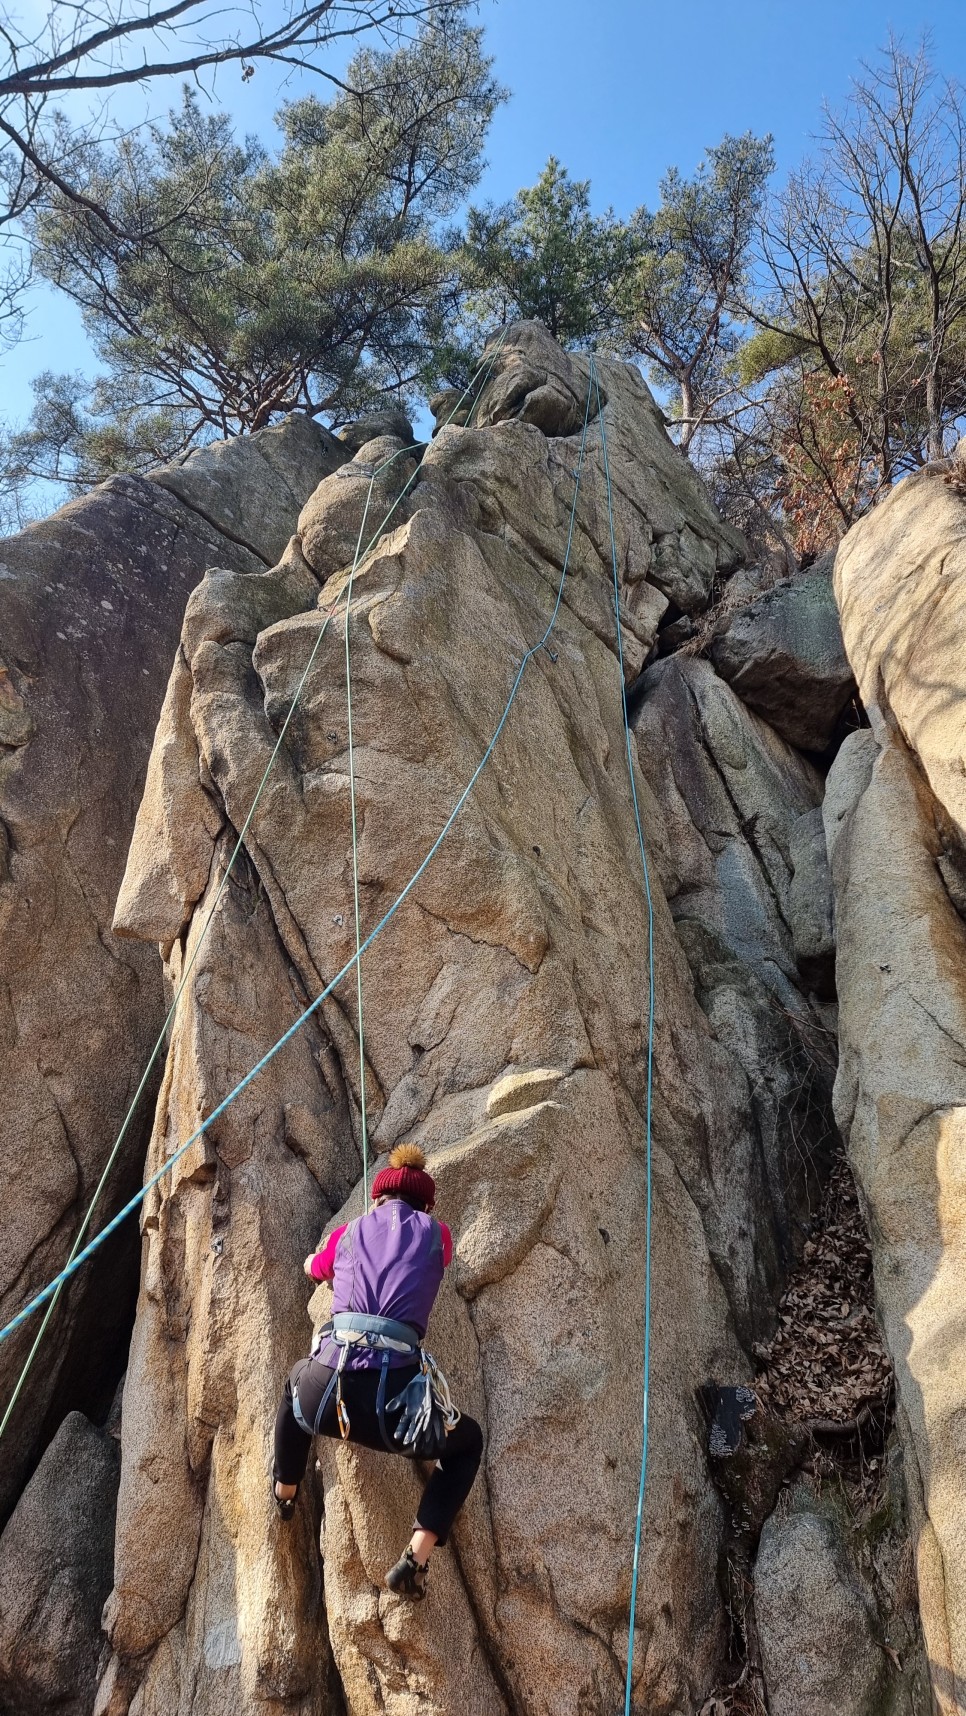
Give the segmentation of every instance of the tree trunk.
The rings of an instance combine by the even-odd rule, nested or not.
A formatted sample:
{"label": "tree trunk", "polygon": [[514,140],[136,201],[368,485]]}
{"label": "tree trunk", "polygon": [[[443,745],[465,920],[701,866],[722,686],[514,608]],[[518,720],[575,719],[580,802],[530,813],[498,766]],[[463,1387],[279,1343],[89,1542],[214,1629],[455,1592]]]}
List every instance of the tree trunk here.
{"label": "tree trunk", "polygon": [[928,456],[930,461],[941,459],[944,455],[944,434],[938,406],[936,363],[931,361],[926,380],[926,403],[928,438]]}
{"label": "tree trunk", "polygon": [[685,374],[680,378],[681,406],[681,436],[679,444],[682,451],[687,452],[694,434],[694,410],[695,406],[694,393],[690,375]]}

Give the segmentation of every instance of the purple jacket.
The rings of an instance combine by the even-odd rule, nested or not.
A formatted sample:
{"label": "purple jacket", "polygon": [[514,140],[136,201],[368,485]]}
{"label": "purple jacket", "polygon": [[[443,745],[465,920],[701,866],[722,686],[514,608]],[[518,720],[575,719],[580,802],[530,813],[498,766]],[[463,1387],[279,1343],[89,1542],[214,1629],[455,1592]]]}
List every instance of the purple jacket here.
{"label": "purple jacket", "polygon": [[[443,1233],[439,1221],[398,1199],[392,1199],[349,1224],[338,1238],[334,1254],[332,1314],[347,1310],[387,1317],[412,1326],[423,1339],[444,1271]],[[381,1352],[361,1346],[351,1346],[346,1361],[346,1369],[378,1368],[382,1359]],[[324,1341],[315,1356],[325,1365],[336,1366],[341,1350],[332,1340]],[[390,1353],[390,1368],[397,1368],[412,1362],[410,1354]]]}

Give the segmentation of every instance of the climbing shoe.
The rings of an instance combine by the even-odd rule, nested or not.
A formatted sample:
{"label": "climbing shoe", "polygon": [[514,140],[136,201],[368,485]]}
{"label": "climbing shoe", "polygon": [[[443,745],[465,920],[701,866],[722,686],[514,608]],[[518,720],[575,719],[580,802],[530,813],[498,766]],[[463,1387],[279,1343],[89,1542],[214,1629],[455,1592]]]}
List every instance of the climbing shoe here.
{"label": "climbing shoe", "polygon": [[294,1517],[298,1492],[296,1488],[296,1495],[288,1498],[279,1497],[276,1490],[276,1479],[273,1474],[271,1481],[271,1493],[277,1513],[283,1521],[289,1521]]}
{"label": "climbing shoe", "polygon": [[397,1563],[391,1568],[386,1577],[386,1585],[392,1592],[419,1600],[425,1599],[427,1591],[428,1563],[424,1564],[417,1562],[410,1549],[407,1549]]}

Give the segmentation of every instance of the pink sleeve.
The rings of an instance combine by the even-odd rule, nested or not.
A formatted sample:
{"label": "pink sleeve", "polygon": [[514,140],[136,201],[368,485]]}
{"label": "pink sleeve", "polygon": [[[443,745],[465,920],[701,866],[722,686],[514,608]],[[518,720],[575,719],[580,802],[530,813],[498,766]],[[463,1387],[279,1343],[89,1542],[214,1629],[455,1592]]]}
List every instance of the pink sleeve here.
{"label": "pink sleeve", "polygon": [[444,1222],[440,1221],[439,1224],[441,1230],[444,1267],[448,1267],[452,1261],[453,1249],[453,1244],[450,1230]]}
{"label": "pink sleeve", "polygon": [[312,1261],[311,1270],[312,1277],[317,1281],[332,1281],[335,1264],[335,1254],[338,1243],[342,1236],[346,1231],[348,1224],[344,1224],[332,1233],[321,1251],[315,1254]]}

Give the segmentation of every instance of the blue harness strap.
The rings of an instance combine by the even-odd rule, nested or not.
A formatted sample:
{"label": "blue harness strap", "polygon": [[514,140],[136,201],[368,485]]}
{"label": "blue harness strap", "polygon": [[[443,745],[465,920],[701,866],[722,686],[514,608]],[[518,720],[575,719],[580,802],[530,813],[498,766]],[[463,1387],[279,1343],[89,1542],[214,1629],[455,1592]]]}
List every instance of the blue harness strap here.
{"label": "blue harness strap", "polygon": [[[297,1384],[293,1392],[293,1411],[297,1422],[306,1435],[313,1437],[316,1433],[316,1426],[308,1422],[302,1409]],[[335,1382],[334,1376],[329,1384],[321,1403],[317,1417],[320,1422]]]}
{"label": "blue harness strap", "polygon": [[382,1357],[376,1402],[376,1412],[381,1437],[386,1448],[390,1452],[397,1453],[401,1451],[398,1445],[390,1437],[387,1429],[385,1417],[385,1406],[390,1353],[385,1351]]}

